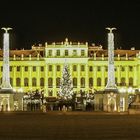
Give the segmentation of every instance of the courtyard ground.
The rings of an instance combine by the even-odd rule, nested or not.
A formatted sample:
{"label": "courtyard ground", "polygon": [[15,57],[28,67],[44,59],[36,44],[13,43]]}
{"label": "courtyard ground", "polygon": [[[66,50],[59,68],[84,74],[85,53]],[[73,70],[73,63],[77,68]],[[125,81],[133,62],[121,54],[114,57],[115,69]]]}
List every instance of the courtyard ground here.
{"label": "courtyard ground", "polygon": [[121,114],[114,114],[104,113],[96,112],[98,113],[92,112],[65,112],[67,113],[61,112],[49,112],[45,113],[37,112],[30,112],[24,113],[26,112],[8,113],[0,113],[0,140],[101,140],[99,139],[106,140],[140,140],[140,115],[128,115],[127,113]]}

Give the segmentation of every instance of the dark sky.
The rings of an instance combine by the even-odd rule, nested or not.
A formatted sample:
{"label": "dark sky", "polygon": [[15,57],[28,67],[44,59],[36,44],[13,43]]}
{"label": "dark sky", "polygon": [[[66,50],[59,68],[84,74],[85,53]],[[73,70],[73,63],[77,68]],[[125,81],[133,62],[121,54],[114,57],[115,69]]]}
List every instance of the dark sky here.
{"label": "dark sky", "polygon": [[[72,41],[77,41],[93,43],[103,45],[105,49],[107,45],[107,32],[105,29],[106,26],[116,27],[118,31],[115,31],[115,42],[116,48],[120,47],[124,49],[129,49],[133,47],[140,49],[140,2],[135,0],[118,0],[93,0],[89,2],[88,0],[78,1],[74,1],[48,0],[19,0],[18,4],[17,2],[13,0],[5,1],[0,4],[0,27],[7,26],[13,27],[13,31],[10,32],[11,42],[11,48],[26,48],[30,49],[31,45],[40,43],[44,44],[46,42],[63,41],[67,37]],[[3,31],[1,31],[0,34],[1,42],[0,44],[2,48],[2,35]]]}

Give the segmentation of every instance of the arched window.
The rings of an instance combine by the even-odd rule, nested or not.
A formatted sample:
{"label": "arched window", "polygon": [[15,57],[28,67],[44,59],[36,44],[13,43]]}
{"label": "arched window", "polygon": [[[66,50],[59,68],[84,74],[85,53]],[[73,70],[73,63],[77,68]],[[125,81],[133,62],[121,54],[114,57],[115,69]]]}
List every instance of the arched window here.
{"label": "arched window", "polygon": [[125,78],[123,76],[121,79],[121,84],[119,85],[124,86],[126,85],[125,80]]}
{"label": "arched window", "polygon": [[89,78],[89,87],[93,87],[93,78]]}
{"label": "arched window", "polygon": [[53,79],[52,78],[48,78],[48,86],[50,89],[53,85]]}
{"label": "arched window", "polygon": [[81,80],[81,87],[84,88],[85,86],[85,78],[82,77]]}
{"label": "arched window", "polygon": [[76,88],[77,88],[77,78],[73,78],[73,87]]}
{"label": "arched window", "polygon": [[24,85],[26,88],[29,84],[29,82],[28,78],[24,78]]}
{"label": "arched window", "polygon": [[36,77],[32,78],[32,86],[35,87],[36,85],[36,78],[34,78]]}
{"label": "arched window", "polygon": [[44,78],[40,78],[40,86],[43,87],[44,87]]}
{"label": "arched window", "polygon": [[101,86],[101,78],[98,77],[97,80],[97,86]]}
{"label": "arched window", "polygon": [[13,85],[13,78],[10,78],[10,83],[12,87]]}
{"label": "arched window", "polygon": [[16,78],[16,86],[19,87],[21,86],[21,82],[20,78]]}
{"label": "arched window", "polygon": [[133,78],[131,76],[129,79],[129,86],[133,86]]}
{"label": "arched window", "polygon": [[58,76],[56,79],[56,87],[59,88],[60,86],[60,78]]}

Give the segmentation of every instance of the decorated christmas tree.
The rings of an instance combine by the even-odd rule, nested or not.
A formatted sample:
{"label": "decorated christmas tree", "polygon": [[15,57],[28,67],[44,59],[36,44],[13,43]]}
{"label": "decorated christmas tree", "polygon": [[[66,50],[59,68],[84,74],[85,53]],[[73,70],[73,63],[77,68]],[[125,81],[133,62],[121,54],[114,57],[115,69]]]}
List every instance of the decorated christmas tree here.
{"label": "decorated christmas tree", "polygon": [[69,74],[69,69],[67,64],[65,64],[63,69],[61,82],[60,85],[60,89],[58,94],[60,95],[58,95],[60,99],[64,101],[68,101],[72,99],[73,91],[73,87],[70,72]]}

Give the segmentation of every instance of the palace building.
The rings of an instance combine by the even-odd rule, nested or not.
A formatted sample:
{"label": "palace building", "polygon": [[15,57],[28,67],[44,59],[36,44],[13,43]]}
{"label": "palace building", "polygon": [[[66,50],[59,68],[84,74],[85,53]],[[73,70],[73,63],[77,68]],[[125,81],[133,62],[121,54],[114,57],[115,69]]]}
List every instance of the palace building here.
{"label": "palace building", "polygon": [[[83,92],[87,93],[92,92],[95,90],[99,90],[104,89],[107,83],[108,63],[108,51],[103,49],[102,46],[88,45],[89,43],[69,42],[67,38],[64,42],[48,44],[46,42],[45,45],[33,46],[31,50],[10,50],[10,82],[15,91],[20,92],[24,92],[33,91],[37,89],[44,91],[46,97],[56,97],[59,90],[61,77],[62,77],[62,72],[64,63],[68,63],[69,69],[73,83],[74,92],[77,93]],[[132,50],[124,50],[118,49],[114,51],[115,57],[115,79],[118,89],[124,89],[128,91],[133,92],[133,90],[130,91],[129,89],[140,89],[140,50],[130,49]],[[2,66],[3,54],[2,50],[0,50],[0,85],[2,81],[2,76],[3,68]]]}

